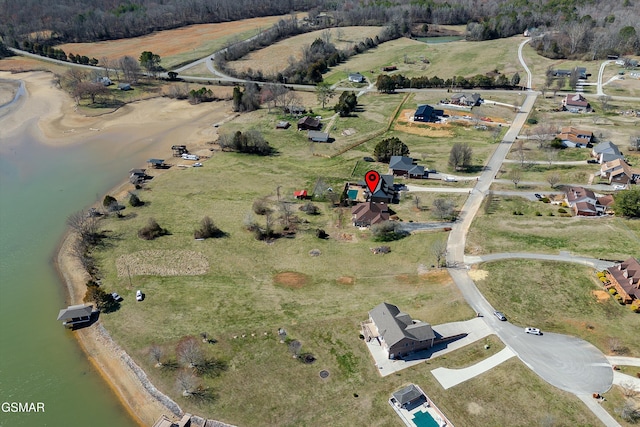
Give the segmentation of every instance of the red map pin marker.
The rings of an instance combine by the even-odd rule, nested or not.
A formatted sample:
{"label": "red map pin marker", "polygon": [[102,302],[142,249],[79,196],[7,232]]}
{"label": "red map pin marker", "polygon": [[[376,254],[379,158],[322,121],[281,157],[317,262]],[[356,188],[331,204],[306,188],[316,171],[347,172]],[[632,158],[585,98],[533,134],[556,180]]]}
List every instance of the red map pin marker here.
{"label": "red map pin marker", "polygon": [[380,174],[376,171],[370,170],[372,171],[368,171],[365,175],[365,181],[370,192],[372,194],[374,193],[378,186],[380,181]]}

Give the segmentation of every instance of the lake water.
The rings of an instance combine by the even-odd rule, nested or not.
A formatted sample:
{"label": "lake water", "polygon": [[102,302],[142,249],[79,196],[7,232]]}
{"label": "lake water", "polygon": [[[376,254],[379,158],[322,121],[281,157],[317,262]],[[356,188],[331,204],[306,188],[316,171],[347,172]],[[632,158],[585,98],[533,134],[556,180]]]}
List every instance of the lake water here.
{"label": "lake water", "polygon": [[80,144],[63,147],[52,147],[39,143],[34,132],[36,123],[27,123],[18,135],[6,136],[0,127],[0,402],[42,402],[45,406],[45,413],[8,413],[0,410],[0,427],[27,426],[78,426],[82,425],[132,427],[136,425],[106,384],[89,363],[70,331],[64,329],[56,319],[59,309],[66,307],[65,293],[52,264],[55,249],[64,231],[67,216],[101,198],[107,191],[126,179],[128,169],[143,166],[147,158],[153,157],[150,145],[129,143],[124,133],[99,134]]}
{"label": "lake water", "polygon": [[464,40],[464,36],[442,36],[440,37],[417,37],[416,40],[419,41],[429,44],[437,44],[450,42]]}

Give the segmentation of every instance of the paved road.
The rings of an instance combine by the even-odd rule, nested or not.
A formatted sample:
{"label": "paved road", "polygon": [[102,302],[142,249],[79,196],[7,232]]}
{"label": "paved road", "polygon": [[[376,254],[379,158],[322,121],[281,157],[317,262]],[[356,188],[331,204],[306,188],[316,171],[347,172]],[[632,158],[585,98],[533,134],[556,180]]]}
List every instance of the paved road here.
{"label": "paved road", "polygon": [[592,267],[597,270],[601,271],[614,265],[615,263],[598,259],[576,256],[574,256],[567,252],[561,252],[557,255],[549,254],[521,253],[498,253],[476,256],[465,255],[464,260],[465,264],[472,264],[508,259],[531,259],[555,261],[561,262],[576,263]]}

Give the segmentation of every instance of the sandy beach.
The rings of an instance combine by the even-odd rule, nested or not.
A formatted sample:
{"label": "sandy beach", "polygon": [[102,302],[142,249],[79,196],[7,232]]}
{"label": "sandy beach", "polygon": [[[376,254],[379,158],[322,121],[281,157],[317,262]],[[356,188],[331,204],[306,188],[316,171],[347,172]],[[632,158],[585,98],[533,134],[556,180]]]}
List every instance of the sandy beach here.
{"label": "sandy beach", "polygon": [[[178,143],[187,145],[192,153],[209,154],[207,143],[216,139],[216,129],[211,125],[234,117],[228,102],[209,103],[193,106],[184,101],[179,101],[163,98],[134,102],[112,113],[96,117],[84,117],[77,112],[73,101],[68,95],[53,85],[52,73],[37,71],[14,74],[0,71],[0,80],[25,81],[27,95],[0,111],[0,128],[3,136],[9,136],[15,132],[23,131],[26,123],[37,122],[38,138],[42,143],[54,146],[80,143],[97,132],[107,132],[119,136],[126,135],[131,142],[127,149],[138,150],[135,141],[144,141],[144,149],[152,157],[164,157],[174,164],[180,163],[181,159],[171,158],[171,145]],[[90,327],[76,331],[75,335],[88,358],[140,425],[152,425],[162,413],[174,418],[178,406],[168,407],[149,392],[150,384],[145,385],[127,362],[128,356],[110,337],[99,321]],[[69,248],[76,236],[68,232],[62,239],[55,259],[56,267],[67,289],[67,304],[81,304],[89,275],[70,254]],[[0,84],[0,105],[12,100],[17,84]],[[127,182],[109,192],[117,197],[124,194],[133,187]]]}

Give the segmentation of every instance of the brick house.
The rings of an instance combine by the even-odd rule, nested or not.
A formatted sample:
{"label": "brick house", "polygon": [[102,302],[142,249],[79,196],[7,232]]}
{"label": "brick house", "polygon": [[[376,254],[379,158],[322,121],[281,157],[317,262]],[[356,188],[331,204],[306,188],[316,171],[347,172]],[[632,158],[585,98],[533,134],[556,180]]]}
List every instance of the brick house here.
{"label": "brick house", "polygon": [[630,303],[635,299],[640,299],[640,262],[635,258],[632,257],[623,262],[607,269],[605,273],[607,277],[615,288],[619,295],[621,295],[624,303]]}

